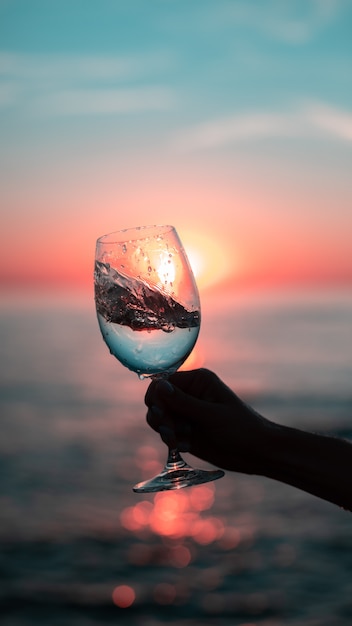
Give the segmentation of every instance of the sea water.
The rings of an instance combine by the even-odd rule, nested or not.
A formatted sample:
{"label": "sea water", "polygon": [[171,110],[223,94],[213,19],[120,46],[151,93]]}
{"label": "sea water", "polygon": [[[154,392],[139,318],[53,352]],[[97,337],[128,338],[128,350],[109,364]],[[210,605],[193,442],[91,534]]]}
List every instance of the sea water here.
{"label": "sea water", "polygon": [[142,377],[163,374],[170,374],[177,370],[189,355],[198,337],[200,322],[200,313],[198,309],[188,310],[169,294],[156,287],[152,288],[144,281],[123,275],[104,263],[95,262],[95,297],[98,320],[103,337],[111,352],[122,364]]}
{"label": "sea water", "polygon": [[179,368],[190,353],[196,341],[200,327],[182,328],[175,327],[168,332],[159,329],[136,331],[127,326],[106,321],[104,317],[98,314],[98,321],[103,337],[111,352],[124,366],[135,372],[141,377],[145,377],[160,374],[171,374]]}
{"label": "sea water", "polygon": [[[1,579],[1,623],[7,626],[99,626],[103,624],[134,626],[191,625],[243,626],[349,626],[352,622],[352,514],[291,487],[264,478],[227,473],[221,481],[175,493],[134,495],[131,485],[154,474],[165,462],[165,445],[145,421],[144,395],[148,386],[109,355],[98,328],[92,295],[88,295],[82,303],[69,298],[45,296],[35,301],[22,295],[4,300],[0,316],[1,371],[0,402],[1,427],[0,458],[2,483],[0,501]],[[237,393],[270,419],[302,428],[352,439],[352,298],[350,292],[279,294],[259,293],[252,297],[234,297],[203,305],[203,323],[194,354],[198,364],[215,370]],[[189,457],[191,464],[202,465],[198,460]]]}

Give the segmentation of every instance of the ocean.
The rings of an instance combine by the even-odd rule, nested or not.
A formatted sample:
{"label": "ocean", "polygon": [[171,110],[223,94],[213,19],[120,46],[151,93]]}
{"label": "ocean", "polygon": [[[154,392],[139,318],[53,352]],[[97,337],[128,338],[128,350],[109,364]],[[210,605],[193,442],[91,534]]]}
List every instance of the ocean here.
{"label": "ocean", "polygon": [[[158,472],[165,460],[165,446],[145,422],[144,394],[149,384],[122,367],[109,353],[99,333],[92,296],[44,295],[35,298],[3,297],[0,309],[1,364],[0,397],[1,430],[0,447],[1,486],[0,507],[0,623],[5,626],[101,626],[105,625],[154,626],[169,624],[176,626],[350,626],[352,622],[352,518],[349,512],[286,485],[259,477],[227,473],[221,480],[198,487],[160,494],[134,494],[131,485]],[[201,365],[217,372],[239,395],[270,419],[294,426],[352,439],[352,291],[308,292],[261,292],[204,301],[200,338],[189,367]],[[207,466],[185,454],[191,465]]]}

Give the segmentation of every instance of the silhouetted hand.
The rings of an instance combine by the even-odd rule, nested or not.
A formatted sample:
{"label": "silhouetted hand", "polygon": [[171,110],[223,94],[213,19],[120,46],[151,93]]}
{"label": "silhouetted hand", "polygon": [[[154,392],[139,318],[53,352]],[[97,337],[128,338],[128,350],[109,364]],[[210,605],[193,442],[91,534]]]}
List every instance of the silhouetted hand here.
{"label": "silhouetted hand", "polygon": [[150,426],[160,434],[164,442],[173,447],[177,447],[182,452],[188,452],[221,468],[248,473],[259,473],[263,462],[260,458],[260,450],[264,444],[266,427],[270,423],[248,406],[211,371],[204,369],[191,371],[182,371],[170,376],[169,381],[153,381],[147,391],[145,401],[148,407],[147,420]]}
{"label": "silhouetted hand", "polygon": [[174,373],[168,381],[152,381],[147,391],[145,401],[148,407],[147,420],[151,427],[159,432],[164,442],[171,447],[178,447],[181,452],[188,452],[221,468],[245,473],[262,475],[296,487],[352,511],[352,490],[350,478],[352,474],[352,443],[345,440],[300,430],[271,422],[247,405],[213,373],[205,369]]}

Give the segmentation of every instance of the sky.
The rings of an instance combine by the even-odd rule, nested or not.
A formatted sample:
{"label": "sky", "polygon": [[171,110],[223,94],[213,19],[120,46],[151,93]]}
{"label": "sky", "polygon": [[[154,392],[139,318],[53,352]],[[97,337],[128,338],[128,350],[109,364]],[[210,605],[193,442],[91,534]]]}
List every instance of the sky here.
{"label": "sky", "polygon": [[0,288],[31,286],[87,288],[91,285],[95,240],[104,233],[144,224],[167,223],[175,225],[189,254],[201,288],[238,289],[244,286],[320,284],[352,286],[351,234],[352,230],[352,2],[343,0],[93,0],[0,0],[0,201],[2,241],[0,252]]}

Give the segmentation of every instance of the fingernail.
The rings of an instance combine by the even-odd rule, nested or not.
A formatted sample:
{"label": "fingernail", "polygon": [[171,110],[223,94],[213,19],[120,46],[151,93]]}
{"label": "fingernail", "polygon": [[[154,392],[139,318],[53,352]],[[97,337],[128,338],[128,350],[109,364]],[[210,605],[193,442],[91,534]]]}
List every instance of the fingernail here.
{"label": "fingernail", "polygon": [[158,390],[160,390],[166,394],[172,394],[174,391],[173,385],[168,381],[166,380],[161,380],[158,384]]}

